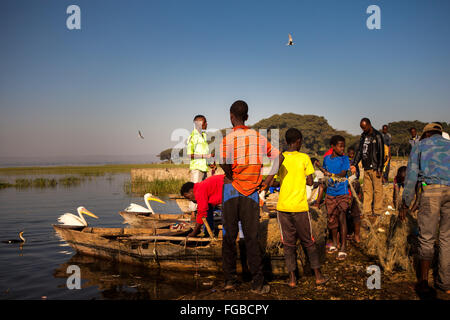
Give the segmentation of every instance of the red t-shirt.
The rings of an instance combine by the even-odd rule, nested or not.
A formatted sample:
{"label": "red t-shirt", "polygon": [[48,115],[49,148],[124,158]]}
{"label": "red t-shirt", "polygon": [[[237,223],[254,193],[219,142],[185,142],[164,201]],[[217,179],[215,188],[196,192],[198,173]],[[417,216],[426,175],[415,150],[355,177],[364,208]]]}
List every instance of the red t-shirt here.
{"label": "red t-shirt", "polygon": [[193,191],[197,205],[197,214],[196,223],[203,224],[202,218],[207,216],[208,209],[210,204],[214,206],[222,203],[223,186],[224,180],[224,175],[214,175],[198,183],[195,183]]}

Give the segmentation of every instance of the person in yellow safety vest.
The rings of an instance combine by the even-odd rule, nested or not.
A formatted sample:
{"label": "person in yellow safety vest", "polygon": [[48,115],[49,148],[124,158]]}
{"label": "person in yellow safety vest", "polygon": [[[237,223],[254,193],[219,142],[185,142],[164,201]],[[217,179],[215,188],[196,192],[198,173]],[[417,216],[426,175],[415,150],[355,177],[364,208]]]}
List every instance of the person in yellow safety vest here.
{"label": "person in yellow safety vest", "polygon": [[[205,116],[201,115],[194,116],[194,129],[191,134],[188,140],[187,145],[187,153],[190,158],[190,166],[191,182],[196,183],[203,181],[207,177],[208,167],[208,160],[213,157],[210,153],[205,130],[207,129],[207,121]],[[196,203],[191,202],[189,207],[194,215],[197,208]]]}

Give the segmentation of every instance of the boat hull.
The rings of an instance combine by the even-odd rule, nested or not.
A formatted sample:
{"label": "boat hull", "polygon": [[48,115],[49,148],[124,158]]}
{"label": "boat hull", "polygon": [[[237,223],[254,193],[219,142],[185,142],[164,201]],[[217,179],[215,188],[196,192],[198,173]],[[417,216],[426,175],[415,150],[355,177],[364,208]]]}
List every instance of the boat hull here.
{"label": "boat hull", "polygon": [[[177,270],[196,271],[201,270],[215,272],[222,271],[222,243],[220,239],[214,241],[200,242],[162,241],[155,239],[153,230],[144,228],[92,228],[76,229],[64,226],[54,225],[55,231],[72,247],[78,252],[84,254],[121,263],[140,265],[149,268],[158,268],[170,270]],[[264,260],[264,270],[273,274],[287,274],[283,256],[266,256]],[[242,269],[241,262],[236,265],[239,273]],[[145,241],[145,237],[153,238]]]}

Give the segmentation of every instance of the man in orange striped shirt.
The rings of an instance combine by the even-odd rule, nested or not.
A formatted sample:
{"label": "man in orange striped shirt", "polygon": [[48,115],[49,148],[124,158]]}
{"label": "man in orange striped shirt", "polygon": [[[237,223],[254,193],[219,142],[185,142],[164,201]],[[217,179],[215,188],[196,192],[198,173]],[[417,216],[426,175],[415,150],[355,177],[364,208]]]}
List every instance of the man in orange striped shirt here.
{"label": "man in orange striped shirt", "polygon": [[236,261],[237,254],[236,249],[236,240],[238,232],[238,222],[241,221],[246,247],[248,262],[252,278],[252,291],[259,293],[267,293],[270,289],[269,285],[264,285],[264,278],[262,268],[262,255],[258,240],[259,216],[259,200],[258,189],[263,189],[267,187],[262,180],[263,157],[267,155],[271,159],[279,159],[279,151],[270,144],[267,139],[256,131],[245,126],[245,122],[248,118],[248,107],[245,102],[240,100],[233,103],[230,109],[230,118],[233,128],[222,141],[220,148],[221,166],[225,173],[223,192],[223,222],[224,234],[222,251],[223,261],[223,268],[225,276],[225,290],[234,289],[237,284]]}

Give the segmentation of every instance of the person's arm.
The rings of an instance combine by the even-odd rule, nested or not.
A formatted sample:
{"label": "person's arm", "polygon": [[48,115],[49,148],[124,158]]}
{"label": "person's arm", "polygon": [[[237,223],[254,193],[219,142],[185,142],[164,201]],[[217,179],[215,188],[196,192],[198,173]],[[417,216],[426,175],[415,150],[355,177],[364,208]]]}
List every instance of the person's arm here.
{"label": "person's arm", "polygon": [[186,146],[187,155],[189,155],[191,160],[195,159],[194,158],[194,152],[195,148],[193,136],[192,133],[188,139],[187,148]]}
{"label": "person's arm", "polygon": [[363,140],[364,141],[363,135],[361,135],[359,145],[357,150],[356,151],[355,156],[352,162],[352,166],[357,167],[360,161],[361,161],[362,153]]}
{"label": "person's arm", "polygon": [[312,186],[314,182],[313,178],[314,168],[308,155],[307,157],[305,165],[305,169],[306,183],[308,186]]}
{"label": "person's arm", "polygon": [[205,192],[197,192],[195,195],[195,199],[197,203],[197,210],[196,223],[194,228],[192,232],[188,234],[188,237],[194,237],[198,235],[200,233],[203,222],[202,218],[207,216],[208,209],[209,209],[207,196]]}
{"label": "person's arm", "polygon": [[220,145],[220,153],[222,156],[220,166],[223,170],[225,175],[224,182],[225,184],[229,184],[233,181],[233,177],[232,164],[229,163],[232,161],[231,155],[228,154],[227,141],[227,137],[225,136],[222,141]]}
{"label": "person's arm", "polygon": [[377,133],[376,136],[378,152],[377,153],[378,156],[377,161],[377,176],[378,178],[381,177],[383,170],[385,160],[384,145],[384,141],[382,135],[379,133]]}
{"label": "person's arm", "polygon": [[271,186],[273,182],[274,178],[282,164],[284,160],[284,157],[281,153],[274,161],[272,168],[269,174],[266,178],[262,183],[260,188],[261,190],[265,190]]}
{"label": "person's arm", "polygon": [[398,184],[394,183],[393,195],[393,203],[394,209],[397,209],[398,205],[397,206],[397,201],[399,190]]}
{"label": "person's arm", "polygon": [[417,144],[412,150],[408,162],[405,180],[405,185],[402,197],[402,204],[399,215],[401,219],[404,219],[409,208],[414,198],[415,194],[415,187],[418,179],[419,169],[419,147]]}
{"label": "person's arm", "polygon": [[312,174],[311,174],[307,176],[306,179],[306,185],[311,186],[315,183],[314,182]]}
{"label": "person's arm", "polygon": [[233,181],[233,177],[232,166],[231,164],[220,164],[220,166],[223,170],[225,174],[224,183],[231,183]]}

